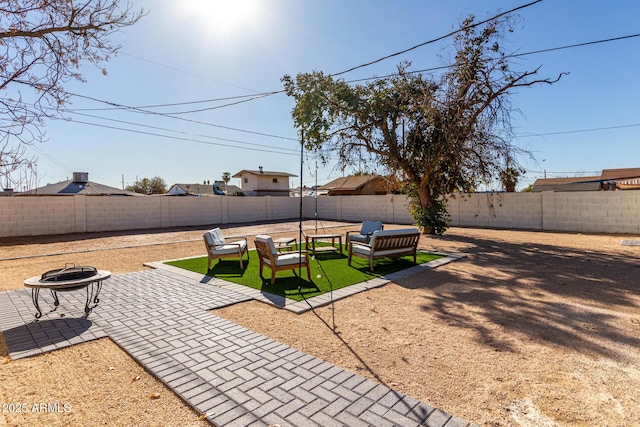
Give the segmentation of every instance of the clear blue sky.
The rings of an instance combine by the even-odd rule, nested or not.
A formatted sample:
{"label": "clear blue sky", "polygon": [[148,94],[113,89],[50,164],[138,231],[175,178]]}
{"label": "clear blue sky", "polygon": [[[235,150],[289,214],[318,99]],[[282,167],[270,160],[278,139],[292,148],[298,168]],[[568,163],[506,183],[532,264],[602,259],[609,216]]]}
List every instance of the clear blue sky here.
{"label": "clear blue sky", "polygon": [[[169,184],[219,180],[224,172],[235,173],[243,169],[277,170],[299,175],[299,145],[290,112],[294,102],[283,93],[229,106],[240,99],[198,103],[193,102],[242,96],[280,90],[282,75],[320,70],[331,74],[394,53],[450,32],[471,12],[481,19],[524,4],[528,0],[449,0],[232,0],[130,0],[133,6],[149,12],[139,23],[117,35],[116,41],[123,45],[119,55],[106,63],[107,77],[86,63],[81,69],[88,82],[66,84],[67,91],[102,101],[167,114],[220,106],[221,108],[177,115],[185,120],[121,109],[85,98],[73,98],[71,121],[47,121],[48,141],[36,147],[40,185],[69,179],[74,171],[89,172],[90,180],[115,187],[131,184],[138,178],[160,176]],[[512,105],[521,111],[512,119],[518,136],[514,143],[533,152],[536,161],[521,159],[527,172],[518,189],[547,173],[548,177],[596,174],[607,168],[640,167],[640,118],[638,74],[640,67],[640,37],[528,56],[519,59],[521,70],[540,67],[540,77],[555,77],[562,72],[571,73],[555,85],[524,89],[512,95]],[[518,12],[522,22],[507,42],[508,49],[520,53],[630,35],[640,33],[640,0],[546,0]],[[414,70],[444,65],[452,43],[449,39],[347,74],[347,80],[392,74],[401,60],[412,60]],[[316,161],[310,156],[304,166],[304,185],[315,184]],[[330,167],[318,168],[317,180],[320,185],[342,175]],[[146,106],[186,103],[160,108]]]}

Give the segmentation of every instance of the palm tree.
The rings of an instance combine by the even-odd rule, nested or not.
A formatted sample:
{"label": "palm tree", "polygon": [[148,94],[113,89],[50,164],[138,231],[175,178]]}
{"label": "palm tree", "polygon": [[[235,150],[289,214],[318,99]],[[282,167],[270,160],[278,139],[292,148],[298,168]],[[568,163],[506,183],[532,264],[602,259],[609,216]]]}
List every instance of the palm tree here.
{"label": "palm tree", "polygon": [[230,180],[231,176],[229,172],[223,172],[222,177],[222,178],[225,183],[225,194],[227,190],[227,184]]}

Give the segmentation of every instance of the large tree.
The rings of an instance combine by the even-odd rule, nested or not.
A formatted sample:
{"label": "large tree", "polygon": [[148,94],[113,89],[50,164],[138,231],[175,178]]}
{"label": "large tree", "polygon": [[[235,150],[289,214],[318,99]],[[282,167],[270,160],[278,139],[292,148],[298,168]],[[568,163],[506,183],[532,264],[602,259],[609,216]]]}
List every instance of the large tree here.
{"label": "large tree", "polygon": [[455,36],[455,62],[438,77],[409,72],[409,63],[400,64],[397,75],[373,80],[363,84],[352,84],[317,71],[282,78],[288,94],[296,100],[292,113],[295,124],[304,134],[305,148],[316,151],[324,161],[336,160],[342,169],[372,158],[391,172],[401,173],[405,176],[406,190],[412,200],[412,214],[425,233],[438,234],[446,231],[448,220],[444,197],[456,191],[472,191],[483,182],[488,182],[507,167],[516,168],[515,160],[518,149],[512,145],[510,117],[513,110],[508,98],[514,90],[542,83],[551,84],[558,80],[533,78],[539,70],[517,71],[512,70],[513,60],[500,45],[504,32],[512,30],[510,17],[497,18],[479,27],[471,16],[462,23],[461,29]]}
{"label": "large tree", "polygon": [[111,36],[120,29],[135,24],[141,17],[144,11],[134,12],[129,4],[121,5],[119,0],[5,0],[0,2],[0,174],[7,182],[12,172],[33,165],[35,159],[27,156],[24,145],[44,141],[43,121],[65,107],[71,95],[64,91],[63,84],[72,80],[84,81],[79,69],[82,62],[87,62],[99,66],[117,52],[120,46],[110,43]]}

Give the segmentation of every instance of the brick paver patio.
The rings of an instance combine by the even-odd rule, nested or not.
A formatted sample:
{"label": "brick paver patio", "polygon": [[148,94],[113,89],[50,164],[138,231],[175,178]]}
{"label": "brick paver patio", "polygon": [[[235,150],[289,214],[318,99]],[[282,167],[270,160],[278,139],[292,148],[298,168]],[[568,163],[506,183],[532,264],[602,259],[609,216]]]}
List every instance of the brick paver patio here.
{"label": "brick paver patio", "polygon": [[468,426],[466,422],[391,389],[266,337],[212,314],[208,310],[248,300],[253,298],[213,282],[207,283],[169,271],[153,270],[112,276],[104,284],[98,306],[84,319],[85,291],[60,293],[60,305],[56,311],[50,311],[53,299],[48,292],[41,292],[40,303],[44,313],[40,321],[34,321],[34,309],[29,289],[0,292],[0,329],[4,336],[12,359],[27,357],[98,338],[109,337],[147,369],[215,425],[224,426],[266,426],[272,424],[283,426],[424,426],[443,427]]}

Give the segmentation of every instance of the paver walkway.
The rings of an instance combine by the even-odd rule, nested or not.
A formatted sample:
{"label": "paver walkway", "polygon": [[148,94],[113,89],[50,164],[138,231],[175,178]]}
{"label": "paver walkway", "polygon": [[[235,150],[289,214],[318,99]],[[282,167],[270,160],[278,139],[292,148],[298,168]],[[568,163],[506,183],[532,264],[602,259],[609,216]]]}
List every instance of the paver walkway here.
{"label": "paver walkway", "polygon": [[466,422],[386,387],[292,348],[212,314],[208,310],[252,299],[228,288],[203,283],[168,271],[154,270],[112,276],[104,283],[99,304],[87,318],[82,318],[85,300],[85,291],[60,293],[60,305],[56,311],[49,312],[53,298],[43,290],[40,304],[44,313],[40,321],[34,322],[34,309],[28,289],[0,293],[0,328],[5,338],[12,359],[27,357],[82,342],[108,336],[200,413],[205,413],[212,424],[222,426],[266,426],[272,424],[284,426],[426,426],[441,427],[468,426]]}

